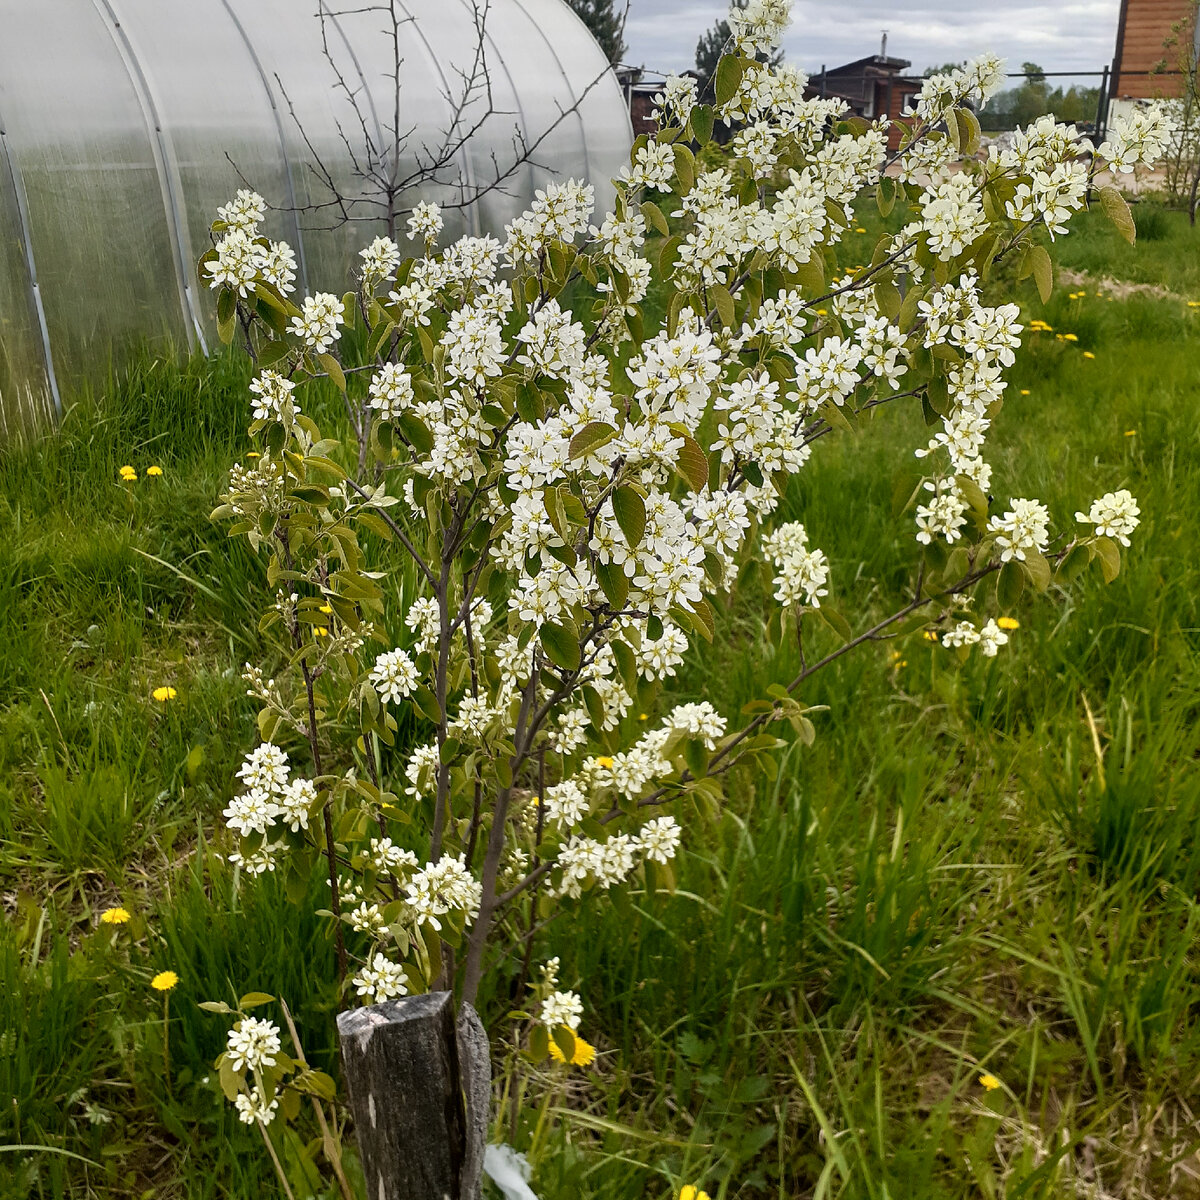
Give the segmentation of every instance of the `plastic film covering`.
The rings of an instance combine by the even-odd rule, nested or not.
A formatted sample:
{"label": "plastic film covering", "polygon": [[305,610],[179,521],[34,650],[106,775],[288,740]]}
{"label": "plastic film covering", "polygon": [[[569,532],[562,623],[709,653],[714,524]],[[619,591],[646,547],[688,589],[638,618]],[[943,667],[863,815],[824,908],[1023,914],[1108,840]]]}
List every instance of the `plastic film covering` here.
{"label": "plastic film covering", "polygon": [[[598,208],[612,204],[610,180],[625,160],[632,137],[622,93],[594,39],[562,0],[490,0],[484,13],[468,0],[399,0],[396,28],[387,7],[274,0],[0,0],[0,434],[27,415],[53,411],[55,389],[102,376],[138,343],[207,348],[216,340],[210,288],[195,273],[217,207],[245,185],[259,191],[271,205],[264,231],[293,244],[299,261],[298,289],[342,292],[358,250],[387,227],[383,208],[360,203],[341,209],[326,183],[359,200],[373,192],[362,177],[367,139],[392,164],[396,179],[416,178],[435,159],[439,172],[397,198],[398,209],[428,198],[444,205],[448,235],[500,231],[550,179],[585,178],[596,185]],[[530,147],[529,161],[497,183],[496,173]],[[402,61],[399,90],[394,86],[394,34]],[[463,77],[476,80],[465,98]],[[477,27],[482,14],[482,61]]]}
{"label": "plastic film covering", "polygon": [[187,336],[163,195],[151,134],[135,86],[106,20],[90,0],[43,0],[39,4],[7,3],[0,24],[0,110],[5,115],[7,152],[25,190],[29,232],[56,375],[61,387],[104,372],[134,342],[164,338],[186,346]]}
{"label": "plastic film covering", "polygon": [[37,296],[24,215],[24,196],[19,190],[21,182],[8,155],[2,112],[0,112],[0,439],[37,427],[56,410],[54,395],[46,365],[42,329],[37,310]]}

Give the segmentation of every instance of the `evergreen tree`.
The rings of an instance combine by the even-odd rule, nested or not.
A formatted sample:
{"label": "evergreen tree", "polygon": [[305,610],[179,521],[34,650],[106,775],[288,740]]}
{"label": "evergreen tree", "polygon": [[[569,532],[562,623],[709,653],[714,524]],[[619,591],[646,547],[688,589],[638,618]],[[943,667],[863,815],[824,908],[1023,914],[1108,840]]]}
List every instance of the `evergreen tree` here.
{"label": "evergreen tree", "polygon": [[[723,51],[727,47],[731,34],[728,22],[723,18],[717,20],[712,28],[699,38],[696,53],[696,69],[702,80],[702,89],[711,81]],[[777,49],[770,56],[759,54],[757,59],[775,66],[783,60],[783,49]],[[743,9],[747,6],[748,0],[733,0],[734,6]]]}
{"label": "evergreen tree", "polygon": [[696,69],[704,81],[710,80],[714,74],[723,50],[728,43],[731,31],[727,21],[723,18],[717,20],[713,27],[700,37],[696,50]]}
{"label": "evergreen tree", "polygon": [[614,0],[569,0],[570,6],[588,27],[611,64],[615,66],[621,62],[627,49],[623,35],[627,8],[617,12],[614,6]]}

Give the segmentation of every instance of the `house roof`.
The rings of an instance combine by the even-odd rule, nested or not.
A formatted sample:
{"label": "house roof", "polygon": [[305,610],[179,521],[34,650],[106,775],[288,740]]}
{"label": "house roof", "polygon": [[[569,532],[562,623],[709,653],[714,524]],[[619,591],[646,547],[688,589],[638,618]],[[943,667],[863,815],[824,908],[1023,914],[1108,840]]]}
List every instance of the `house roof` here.
{"label": "house roof", "polygon": [[865,57],[837,67],[827,69],[826,74],[830,76],[834,75],[863,73],[868,68],[873,67],[880,70],[899,72],[904,71],[912,65],[910,61],[898,58],[876,54]]}

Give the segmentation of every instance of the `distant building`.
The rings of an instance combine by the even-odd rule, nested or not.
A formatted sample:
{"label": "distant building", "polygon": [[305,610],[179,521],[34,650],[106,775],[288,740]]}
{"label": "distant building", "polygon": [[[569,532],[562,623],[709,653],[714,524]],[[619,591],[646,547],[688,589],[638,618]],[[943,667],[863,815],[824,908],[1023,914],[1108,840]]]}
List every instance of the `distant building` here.
{"label": "distant building", "polygon": [[846,101],[855,114],[870,119],[885,117],[895,121],[902,116],[922,87],[923,79],[903,74],[911,65],[911,61],[887,56],[887,38],[885,33],[880,52],[831,69],[825,69],[810,78],[809,91],[811,95],[840,97]]}
{"label": "distant building", "polygon": [[[887,117],[893,120],[900,119],[922,86],[924,80],[902,74],[911,66],[910,61],[887,56],[887,38],[885,33],[879,54],[868,56],[841,66],[823,69],[810,77],[806,94],[807,98],[836,97],[844,100],[853,113],[868,119]],[[662,88],[661,76],[648,79],[641,68],[621,67],[617,73],[628,103],[634,134],[654,133],[655,123],[650,114],[655,108],[653,98]],[[695,71],[688,71],[702,92],[706,81]],[[891,134],[893,149],[898,144],[899,130],[895,128]],[[717,131],[718,140],[723,140],[720,122]]]}
{"label": "distant building", "polygon": [[[1140,99],[1179,96],[1184,82],[1179,68],[1196,63],[1200,31],[1195,22],[1195,7],[1191,0],[1122,0],[1120,9],[1109,96],[1112,100],[1110,116]],[[1172,37],[1179,40],[1169,49],[1165,44]]]}

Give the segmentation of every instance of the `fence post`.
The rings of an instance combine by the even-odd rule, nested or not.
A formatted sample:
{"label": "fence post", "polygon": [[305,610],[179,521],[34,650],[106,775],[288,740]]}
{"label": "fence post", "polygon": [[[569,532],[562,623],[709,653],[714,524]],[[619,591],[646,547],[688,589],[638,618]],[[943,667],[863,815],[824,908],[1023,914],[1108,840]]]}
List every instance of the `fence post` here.
{"label": "fence post", "polygon": [[344,1012],[337,1017],[342,1059],[369,1200],[478,1200],[490,1096],[490,1063],[487,1036],[472,1007],[464,1005],[456,1028],[452,993],[437,992]]}

